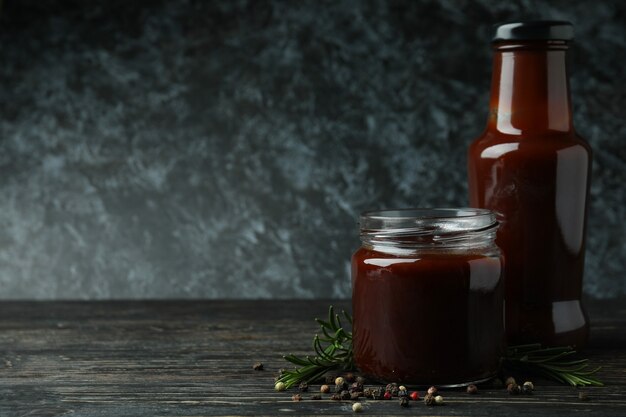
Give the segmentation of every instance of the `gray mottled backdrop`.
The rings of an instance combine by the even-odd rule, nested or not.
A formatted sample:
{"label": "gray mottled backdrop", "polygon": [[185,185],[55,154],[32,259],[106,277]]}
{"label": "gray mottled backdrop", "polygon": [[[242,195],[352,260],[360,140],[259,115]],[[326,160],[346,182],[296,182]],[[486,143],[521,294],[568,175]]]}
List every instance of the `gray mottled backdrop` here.
{"label": "gray mottled backdrop", "polygon": [[462,1],[297,1],[243,1],[62,2],[6,0],[0,18],[0,299],[220,297],[347,297],[350,293],[347,263],[357,245],[356,216],[363,209],[408,206],[457,206],[466,204],[465,151],[486,122],[491,66],[490,23],[523,18],[569,19],[576,24],[577,41],[572,52],[572,88],[577,129],[590,141],[595,151],[585,290],[590,296],[607,297],[625,294],[626,225],[624,185],[626,160],[625,86],[626,26],[624,2]]}

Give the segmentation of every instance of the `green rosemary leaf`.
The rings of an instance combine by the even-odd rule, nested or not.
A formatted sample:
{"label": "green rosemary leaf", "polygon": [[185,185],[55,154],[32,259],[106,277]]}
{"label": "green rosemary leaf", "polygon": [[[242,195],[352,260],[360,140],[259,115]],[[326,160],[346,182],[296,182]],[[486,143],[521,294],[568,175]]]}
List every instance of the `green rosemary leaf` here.
{"label": "green rosemary leaf", "polygon": [[335,314],[334,318],[335,320],[335,325],[340,332],[342,329],[342,324],[340,318],[338,317],[340,316]]}
{"label": "green rosemary leaf", "polygon": [[286,360],[289,362],[299,366],[307,366],[309,363],[305,360],[298,357],[294,355],[285,355],[284,358]]}
{"label": "green rosemary leaf", "polygon": [[333,346],[332,345],[327,348],[322,347],[319,337],[317,335],[315,336],[313,346],[314,344],[314,349],[316,352],[317,356],[325,360],[329,361],[333,361],[333,355],[335,350]]}
{"label": "green rosemary leaf", "polygon": [[569,351],[567,352],[563,352],[553,355],[545,357],[537,358],[533,358],[533,362],[536,363],[544,363],[553,362],[559,360],[560,360],[565,357],[572,355],[577,353],[574,351]]}
{"label": "green rosemary leaf", "polygon": [[334,312],[333,306],[330,306],[328,314],[328,323],[330,324],[330,328],[335,331],[339,329],[338,328],[334,320],[335,315]]}
{"label": "green rosemary leaf", "polygon": [[327,322],[318,318],[316,318],[315,320],[319,325],[320,323],[321,328],[324,329],[331,328],[331,325]]}
{"label": "green rosemary leaf", "polygon": [[342,313],[344,317],[348,322],[351,326],[353,323],[352,316],[349,314],[344,310],[342,310]]}
{"label": "green rosemary leaf", "polygon": [[506,349],[504,360],[504,365],[514,368],[523,372],[537,373],[559,382],[573,386],[603,385],[601,381],[590,376],[599,371],[600,368],[589,369],[588,359],[581,359],[567,360],[572,356],[576,355],[576,351],[570,347],[562,347],[542,348],[537,344],[531,345],[513,346]]}

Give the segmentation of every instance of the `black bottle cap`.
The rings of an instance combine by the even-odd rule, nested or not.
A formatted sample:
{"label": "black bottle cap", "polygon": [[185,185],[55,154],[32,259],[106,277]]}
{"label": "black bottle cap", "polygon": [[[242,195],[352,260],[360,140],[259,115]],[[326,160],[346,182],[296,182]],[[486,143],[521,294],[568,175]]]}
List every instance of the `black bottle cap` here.
{"label": "black bottle cap", "polygon": [[513,22],[496,25],[492,42],[515,40],[556,40],[569,41],[574,39],[574,34],[573,25],[567,21],[554,21],[547,20],[543,21],[533,21]]}

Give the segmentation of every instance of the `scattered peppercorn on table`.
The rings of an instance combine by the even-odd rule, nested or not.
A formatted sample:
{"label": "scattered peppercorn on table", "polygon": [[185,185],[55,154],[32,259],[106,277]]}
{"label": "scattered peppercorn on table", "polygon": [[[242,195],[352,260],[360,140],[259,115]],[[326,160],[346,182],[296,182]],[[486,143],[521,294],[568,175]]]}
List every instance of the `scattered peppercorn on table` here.
{"label": "scattered peppercorn on table", "polygon": [[[279,370],[289,365],[280,356],[289,353],[305,355],[311,352],[311,335],[319,328],[313,319],[326,313],[330,301],[137,301],[133,302],[0,302],[0,416],[125,416],[305,415],[352,415],[355,401],[330,401],[331,393],[322,395],[322,400],[311,400],[312,395],[319,394],[319,384],[310,384],[308,391],[300,393],[302,401],[292,401],[296,388],[281,392],[274,391],[274,378]],[[604,416],[626,416],[626,302],[620,300],[611,302],[588,302],[593,329],[590,344],[584,354],[595,365],[604,367],[598,375],[606,387],[576,389],[537,378],[533,380],[535,386],[533,395],[509,395],[505,389],[479,385],[477,394],[471,395],[464,389],[439,391],[444,398],[443,406],[428,407],[421,401],[409,401],[409,407],[400,407],[397,397],[390,401],[360,399],[361,407],[354,407],[364,415],[477,416],[495,415],[540,416],[571,416],[592,413]],[[350,302],[335,302],[336,307],[347,308]],[[423,394],[426,387],[408,387],[409,392],[416,389]],[[581,391],[589,395],[586,402],[578,398]],[[263,362],[263,370],[259,370],[258,362]]]}

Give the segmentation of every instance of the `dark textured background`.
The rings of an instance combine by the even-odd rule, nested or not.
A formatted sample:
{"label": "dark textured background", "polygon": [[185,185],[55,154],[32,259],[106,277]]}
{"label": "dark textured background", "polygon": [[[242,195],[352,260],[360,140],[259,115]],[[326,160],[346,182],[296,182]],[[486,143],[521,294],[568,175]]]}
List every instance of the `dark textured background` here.
{"label": "dark textured background", "polygon": [[348,266],[351,251],[357,247],[356,215],[366,208],[413,206],[457,206],[466,204],[465,150],[486,122],[491,66],[490,23],[525,18],[569,19],[575,23],[577,39],[572,52],[572,89],[576,126],[595,149],[585,291],[596,298],[626,294],[625,127],[626,2],[460,1],[328,1],[285,2],[247,1],[59,2],[4,1],[0,25],[0,298],[349,297]]}

